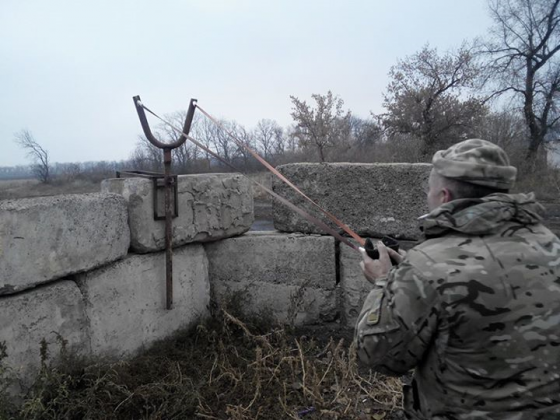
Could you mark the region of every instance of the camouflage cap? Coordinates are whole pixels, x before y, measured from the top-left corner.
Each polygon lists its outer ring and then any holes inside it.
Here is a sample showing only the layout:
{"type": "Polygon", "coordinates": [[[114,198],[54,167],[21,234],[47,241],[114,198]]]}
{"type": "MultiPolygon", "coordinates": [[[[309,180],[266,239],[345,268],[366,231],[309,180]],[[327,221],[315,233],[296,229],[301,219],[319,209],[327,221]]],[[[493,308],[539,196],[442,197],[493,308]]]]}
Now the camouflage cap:
{"type": "Polygon", "coordinates": [[[441,150],[435,153],[432,161],[435,172],[444,177],[450,178],[469,183],[504,190],[508,190],[514,185],[517,173],[517,169],[510,165],[508,156],[502,148],[490,142],[479,139],[469,139],[452,146],[446,150],[441,150]]]}

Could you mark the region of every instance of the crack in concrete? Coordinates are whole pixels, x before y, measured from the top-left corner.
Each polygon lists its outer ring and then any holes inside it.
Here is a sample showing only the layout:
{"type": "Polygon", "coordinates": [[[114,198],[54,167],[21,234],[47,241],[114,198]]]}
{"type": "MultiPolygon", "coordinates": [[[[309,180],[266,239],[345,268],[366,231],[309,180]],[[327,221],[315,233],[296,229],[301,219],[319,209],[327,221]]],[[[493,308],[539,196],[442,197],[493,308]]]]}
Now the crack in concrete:
{"type": "Polygon", "coordinates": [[[92,354],[93,348],[92,344],[91,321],[89,314],[88,309],[93,307],[90,300],[87,292],[83,285],[84,281],[79,279],[75,275],[69,280],[75,283],[82,298],[84,306],[83,313],[85,320],[86,326],[85,330],[85,334],[87,338],[87,345],[89,354],[92,354]]]}

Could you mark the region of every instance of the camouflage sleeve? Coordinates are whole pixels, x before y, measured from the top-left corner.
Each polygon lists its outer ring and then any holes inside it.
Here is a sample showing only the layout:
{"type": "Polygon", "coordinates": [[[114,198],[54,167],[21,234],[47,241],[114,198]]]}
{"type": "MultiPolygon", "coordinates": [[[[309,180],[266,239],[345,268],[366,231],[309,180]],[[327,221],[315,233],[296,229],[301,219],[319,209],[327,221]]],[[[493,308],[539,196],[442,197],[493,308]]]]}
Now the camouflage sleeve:
{"type": "Polygon", "coordinates": [[[434,287],[406,260],[390,271],[385,285],[374,289],[370,292],[363,306],[355,331],[358,353],[360,360],[379,372],[390,375],[400,375],[407,372],[418,364],[431,342],[437,328],[437,320],[439,312],[439,297],[434,287]]]}

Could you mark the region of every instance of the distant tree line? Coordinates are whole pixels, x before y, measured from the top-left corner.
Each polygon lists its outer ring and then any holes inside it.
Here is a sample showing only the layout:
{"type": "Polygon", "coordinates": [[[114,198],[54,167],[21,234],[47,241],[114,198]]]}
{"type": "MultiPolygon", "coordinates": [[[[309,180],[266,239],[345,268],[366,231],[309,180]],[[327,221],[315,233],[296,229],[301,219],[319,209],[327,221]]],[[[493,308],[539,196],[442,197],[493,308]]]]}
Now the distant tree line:
{"type": "MultiPolygon", "coordinates": [[[[384,94],[384,112],[364,119],[356,116],[344,108],[344,100],[330,92],[311,95],[311,104],[291,95],[293,125],[284,129],[272,120],[261,120],[254,129],[248,129],[232,121],[222,121],[234,134],[275,164],[297,160],[316,161],[428,161],[435,151],[467,138],[481,137],[499,144],[509,150],[519,164],[534,167],[543,161],[546,143],[559,140],[560,44],[560,0],[489,0],[493,25],[487,37],[464,43],[454,50],[441,53],[427,45],[418,52],[397,62],[389,71],[390,81],[384,94]]],[[[193,135],[215,150],[224,159],[235,162],[246,170],[253,170],[256,164],[222,132],[205,119],[199,119],[193,129],[193,135]]],[[[187,143],[184,150],[178,150],[176,158],[186,171],[210,170],[214,167],[211,161],[187,143]]],[[[143,139],[136,151],[136,163],[153,167],[158,165],[159,153],[150,150],[150,145],[143,139]]],[[[168,116],[180,126],[184,113],[168,116]]],[[[173,134],[160,127],[162,137],[174,138],[173,134]]]]}
{"type": "Polygon", "coordinates": [[[33,178],[34,175],[31,169],[28,165],[18,165],[16,166],[10,166],[0,167],[0,179],[18,179],[33,178]]]}
{"type": "MultiPolygon", "coordinates": [[[[107,178],[111,178],[115,177],[116,171],[120,171],[132,168],[130,159],[120,161],[98,161],[75,163],[49,163],[49,177],[46,183],[49,183],[55,180],[60,181],[84,180],[97,182],[107,178]]],[[[34,165],[20,165],[13,167],[0,167],[0,179],[21,179],[36,178],[43,182],[37,175],[34,165]]]]}
{"type": "MultiPolygon", "coordinates": [[[[330,91],[324,94],[312,94],[310,102],[291,96],[293,124],[283,128],[273,119],[261,119],[254,127],[248,128],[231,120],[220,120],[222,124],[240,141],[257,151],[273,165],[297,161],[414,162],[428,162],[435,151],[467,138],[477,137],[489,140],[505,148],[516,165],[525,173],[546,166],[546,145],[559,140],[560,128],[560,0],[488,0],[493,26],[487,36],[461,45],[443,53],[427,45],[413,55],[400,59],[389,71],[389,83],[384,93],[383,112],[363,118],[344,108],[344,100],[330,91]]],[[[190,134],[225,160],[246,173],[262,169],[248,152],[233,142],[224,131],[200,114],[196,114],[190,134]]],[[[173,152],[174,172],[181,173],[228,171],[228,167],[188,141],[173,152]]],[[[153,146],[141,135],[137,145],[128,162],[106,164],[99,172],[110,172],[120,165],[142,170],[162,171],[162,151],[153,146]]],[[[21,132],[18,140],[34,160],[35,174],[44,181],[49,164],[41,150],[23,141],[29,133],[21,132]]],[[[164,141],[176,140],[178,134],[162,122],[154,128],[155,135],[164,141]]],[[[179,111],[165,116],[175,127],[182,127],[186,113],[179,111]]],[[[79,165],[57,170],[69,174],[83,174],[89,169],[79,165]]]]}

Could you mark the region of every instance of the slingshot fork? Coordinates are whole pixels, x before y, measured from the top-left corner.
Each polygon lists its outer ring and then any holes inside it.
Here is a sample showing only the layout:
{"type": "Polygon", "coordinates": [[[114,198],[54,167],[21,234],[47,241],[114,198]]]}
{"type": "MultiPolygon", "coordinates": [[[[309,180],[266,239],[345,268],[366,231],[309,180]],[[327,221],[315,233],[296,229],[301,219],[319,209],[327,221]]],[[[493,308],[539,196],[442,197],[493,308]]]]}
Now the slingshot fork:
{"type": "MultiPolygon", "coordinates": [[[[187,139],[193,119],[197,100],[191,99],[181,136],[176,141],[169,143],[165,143],[156,138],[153,134],[149,126],[140,96],[134,96],[133,98],[143,131],[146,137],[154,146],[163,150],[164,162],[165,213],[165,221],[166,279],[166,307],[168,310],[172,309],[173,303],[173,271],[172,258],[173,254],[172,245],[172,220],[173,216],[171,212],[171,187],[173,183],[176,191],[178,190],[177,179],[171,175],[172,150],[183,145],[187,139]]],[[[177,206],[177,194],[175,197],[175,206],[177,206]]],[[[157,194],[156,189],[153,194],[157,194]]]]}

